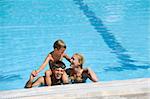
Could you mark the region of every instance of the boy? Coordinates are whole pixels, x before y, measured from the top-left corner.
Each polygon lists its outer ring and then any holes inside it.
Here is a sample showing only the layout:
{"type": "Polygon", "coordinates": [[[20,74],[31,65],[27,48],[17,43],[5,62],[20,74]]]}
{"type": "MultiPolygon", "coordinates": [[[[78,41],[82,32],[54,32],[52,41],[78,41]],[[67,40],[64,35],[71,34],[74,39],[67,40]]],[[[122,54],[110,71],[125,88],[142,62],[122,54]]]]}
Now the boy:
{"type": "MultiPolygon", "coordinates": [[[[66,45],[63,40],[58,39],[60,40],[55,41],[54,46],[53,44],[54,51],[50,52],[43,63],[38,70],[37,70],[32,74],[35,76],[37,76],[40,71],[44,69],[47,64],[49,63],[50,69],[45,72],[46,80],[45,78],[47,86],[50,86],[51,82],[50,77],[52,74],[51,70],[54,62],[58,61],[62,61],[62,58],[66,58],[69,62],[71,62],[71,58],[66,54],[64,52],[66,49],[66,45]]],[[[64,73],[62,77],[62,78],[64,82],[64,83],[68,83],[68,78],[66,73],[64,73]]]]}

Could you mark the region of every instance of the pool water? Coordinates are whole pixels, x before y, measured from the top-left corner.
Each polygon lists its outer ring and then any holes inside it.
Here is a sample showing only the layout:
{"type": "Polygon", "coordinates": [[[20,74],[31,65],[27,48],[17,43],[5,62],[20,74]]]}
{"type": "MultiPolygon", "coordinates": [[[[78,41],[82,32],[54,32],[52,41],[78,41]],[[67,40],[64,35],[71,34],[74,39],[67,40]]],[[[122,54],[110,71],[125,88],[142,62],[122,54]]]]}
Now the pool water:
{"type": "MultiPolygon", "coordinates": [[[[150,0],[42,0],[1,0],[0,3],[0,71],[0,90],[6,90],[19,89],[23,88],[25,84],[29,77],[31,71],[37,69],[43,62],[48,53],[53,50],[53,43],[58,39],[63,39],[67,45],[66,53],[71,57],[74,53],[78,52],[83,54],[85,58],[85,62],[84,67],[88,67],[92,68],[97,75],[100,81],[104,81],[121,80],[139,78],[150,78],[150,29],[149,25],[150,11],[150,0]]],[[[39,75],[44,75],[44,71],[48,69],[48,65],[39,75]]],[[[63,60],[66,64],[69,68],[69,61],[63,60]]]]}

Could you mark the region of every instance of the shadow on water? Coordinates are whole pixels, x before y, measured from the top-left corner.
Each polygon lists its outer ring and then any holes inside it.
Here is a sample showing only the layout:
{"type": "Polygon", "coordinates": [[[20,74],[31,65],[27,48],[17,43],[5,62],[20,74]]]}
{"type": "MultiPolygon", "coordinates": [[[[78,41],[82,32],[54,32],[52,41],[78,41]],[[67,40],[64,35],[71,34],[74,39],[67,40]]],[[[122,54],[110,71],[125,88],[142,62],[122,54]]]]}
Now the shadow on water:
{"type": "Polygon", "coordinates": [[[96,16],[94,12],[89,9],[88,5],[83,2],[83,0],[73,0],[76,5],[78,5],[80,10],[83,11],[84,15],[88,18],[90,23],[94,28],[102,37],[107,46],[110,48],[120,61],[118,62],[122,65],[119,67],[109,67],[105,68],[105,71],[118,71],[129,70],[146,69],[150,68],[150,66],[148,65],[142,65],[144,66],[138,65],[136,65],[133,63],[138,61],[131,59],[131,55],[130,57],[127,53],[126,55],[127,51],[119,42],[118,42],[113,34],[114,33],[112,33],[106,28],[101,19],[96,16]]]}

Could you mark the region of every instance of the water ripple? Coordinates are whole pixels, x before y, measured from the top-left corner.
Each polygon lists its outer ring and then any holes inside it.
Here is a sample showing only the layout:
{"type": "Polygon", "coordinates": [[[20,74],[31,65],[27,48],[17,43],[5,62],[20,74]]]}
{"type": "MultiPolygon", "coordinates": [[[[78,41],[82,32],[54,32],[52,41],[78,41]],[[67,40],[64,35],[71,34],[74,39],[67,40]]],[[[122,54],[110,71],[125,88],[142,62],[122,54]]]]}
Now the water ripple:
{"type": "Polygon", "coordinates": [[[0,78],[1,78],[0,82],[2,82],[15,81],[23,78],[19,75],[17,74],[10,74],[4,75],[0,74],[0,78]]]}
{"type": "Polygon", "coordinates": [[[117,40],[113,34],[114,33],[111,33],[103,23],[101,19],[97,17],[95,13],[89,9],[88,5],[83,2],[85,0],[73,0],[76,5],[78,5],[80,10],[83,11],[84,15],[88,18],[90,23],[100,35],[103,39],[106,44],[114,53],[120,61],[118,62],[122,65],[119,67],[108,67],[104,69],[107,71],[118,71],[129,70],[146,69],[150,68],[150,65],[149,64],[145,65],[136,65],[133,63],[138,61],[137,60],[133,60],[130,55],[126,54],[128,52],[127,49],[124,48],[117,40]]]}

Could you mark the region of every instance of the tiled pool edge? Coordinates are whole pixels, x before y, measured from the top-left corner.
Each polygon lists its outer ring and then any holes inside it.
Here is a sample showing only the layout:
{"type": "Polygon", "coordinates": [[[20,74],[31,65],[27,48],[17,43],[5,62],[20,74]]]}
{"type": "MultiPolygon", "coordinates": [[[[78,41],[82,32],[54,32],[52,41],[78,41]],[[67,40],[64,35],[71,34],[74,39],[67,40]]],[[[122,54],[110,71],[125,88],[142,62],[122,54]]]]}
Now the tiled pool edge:
{"type": "Polygon", "coordinates": [[[48,87],[44,87],[28,89],[11,90],[5,91],[0,91],[0,99],[6,99],[19,98],[24,99],[22,98],[32,99],[36,98],[41,99],[41,98],[52,99],[59,99],[57,98],[66,99],[148,99],[149,96],[150,98],[150,78],[141,78],[139,79],[121,80],[116,81],[102,82],[94,83],[80,84],[68,85],[64,85],[48,87]]]}

